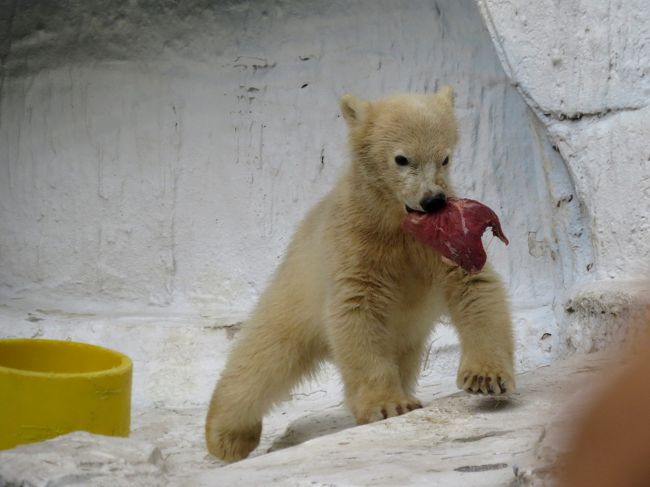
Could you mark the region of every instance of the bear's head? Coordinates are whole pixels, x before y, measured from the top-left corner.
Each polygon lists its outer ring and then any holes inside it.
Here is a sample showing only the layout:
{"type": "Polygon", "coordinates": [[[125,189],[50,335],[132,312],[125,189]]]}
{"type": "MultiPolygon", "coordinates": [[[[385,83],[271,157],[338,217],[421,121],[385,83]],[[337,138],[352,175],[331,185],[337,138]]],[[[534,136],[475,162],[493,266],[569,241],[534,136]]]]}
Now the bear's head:
{"type": "Polygon", "coordinates": [[[341,110],[349,128],[355,190],[361,192],[364,198],[372,199],[371,205],[382,205],[385,212],[403,216],[408,211],[431,212],[444,205],[446,196],[451,192],[448,176],[451,157],[458,139],[457,127],[453,106],[453,88],[447,87],[432,95],[400,94],[369,102],[350,95],[343,96],[341,100],[341,110]]]}

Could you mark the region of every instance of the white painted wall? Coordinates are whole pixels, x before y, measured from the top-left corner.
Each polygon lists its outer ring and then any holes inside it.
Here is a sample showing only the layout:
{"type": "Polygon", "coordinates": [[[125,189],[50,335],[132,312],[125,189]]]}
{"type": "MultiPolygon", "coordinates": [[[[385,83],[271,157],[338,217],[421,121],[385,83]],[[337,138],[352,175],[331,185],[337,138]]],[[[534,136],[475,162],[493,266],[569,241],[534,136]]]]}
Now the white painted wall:
{"type": "Polygon", "coordinates": [[[576,192],[585,209],[585,221],[592,237],[593,251],[592,283],[576,286],[568,291],[567,310],[581,310],[575,315],[557,313],[561,324],[558,344],[565,353],[594,350],[613,340],[634,321],[635,310],[621,311],[638,301],[647,303],[650,299],[644,282],[650,274],[650,128],[647,122],[650,112],[650,5],[642,0],[622,1],[558,2],[550,0],[531,2],[512,0],[478,0],[479,7],[506,72],[545,126],[553,143],[561,154],[576,192]]]}
{"type": "Polygon", "coordinates": [[[595,259],[594,276],[598,279],[620,279],[645,275],[650,269],[650,145],[650,128],[648,124],[650,89],[650,4],[642,0],[622,1],[558,2],[550,0],[527,2],[512,0],[478,0],[481,11],[507,73],[547,128],[564,159],[577,193],[587,209],[587,220],[593,236],[595,259]]]}
{"type": "Polygon", "coordinates": [[[337,98],[347,92],[371,98],[395,91],[431,91],[445,83],[456,86],[461,138],[452,173],[461,193],[489,204],[500,215],[511,246],[491,243],[488,254],[507,281],[515,309],[522,365],[538,364],[552,359],[568,291],[590,279],[628,275],[640,259],[648,256],[647,219],[649,198],[647,156],[639,141],[648,133],[642,122],[648,85],[640,64],[648,45],[605,35],[604,24],[626,28],[634,39],[646,37],[642,5],[621,7],[608,23],[605,11],[587,12],[592,30],[576,38],[563,34],[582,12],[576,7],[501,1],[382,1],[331,2],[301,1],[185,2],[181,5],[118,2],[110,9],[98,0],[75,3],[14,3],[14,13],[0,20],[2,83],[0,111],[0,289],[4,302],[28,301],[70,310],[91,309],[208,316],[223,319],[244,317],[265,285],[301,216],[333,185],[345,161],[345,126],[338,113],[337,98]],[[560,120],[562,114],[593,113],[605,108],[615,110],[604,117],[585,116],[579,121],[560,120]],[[598,54],[609,46],[614,69],[604,70],[598,54]],[[602,85],[597,79],[609,73],[617,80],[602,85]]]}

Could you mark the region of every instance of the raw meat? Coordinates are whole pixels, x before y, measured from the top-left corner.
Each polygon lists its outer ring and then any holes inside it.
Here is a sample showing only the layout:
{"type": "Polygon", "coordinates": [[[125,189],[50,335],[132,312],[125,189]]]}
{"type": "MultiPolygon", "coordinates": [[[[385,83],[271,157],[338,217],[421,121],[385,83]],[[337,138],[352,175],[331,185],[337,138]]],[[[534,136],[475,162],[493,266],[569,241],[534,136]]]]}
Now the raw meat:
{"type": "Polygon", "coordinates": [[[442,254],[444,260],[461,267],[469,273],[479,272],[485,264],[487,256],[482,244],[481,237],[487,227],[491,227],[493,234],[507,245],[509,242],[503,232],[497,215],[488,207],[479,202],[470,199],[448,198],[447,203],[442,209],[432,213],[410,212],[404,219],[402,223],[403,228],[421,242],[433,248],[442,254]]]}

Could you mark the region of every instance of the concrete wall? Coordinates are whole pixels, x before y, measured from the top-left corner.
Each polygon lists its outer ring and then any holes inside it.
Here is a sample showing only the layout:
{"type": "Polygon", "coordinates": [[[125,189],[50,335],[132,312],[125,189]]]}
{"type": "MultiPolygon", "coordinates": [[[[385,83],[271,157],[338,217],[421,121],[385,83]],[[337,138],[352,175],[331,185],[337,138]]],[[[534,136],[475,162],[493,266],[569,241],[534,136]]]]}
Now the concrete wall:
{"type": "Polygon", "coordinates": [[[598,278],[627,276],[648,252],[648,200],[648,158],[639,141],[649,130],[642,124],[647,86],[644,69],[637,67],[647,45],[624,41],[602,25],[618,26],[636,39],[645,37],[642,5],[590,10],[546,1],[535,4],[501,1],[359,1],[355,2],[281,1],[152,3],[88,1],[9,3],[0,15],[2,79],[0,107],[0,290],[6,302],[54,303],[63,310],[102,309],[239,318],[247,314],[281,256],[293,229],[309,207],[331,188],[345,161],[345,128],[337,109],[338,96],[348,92],[370,98],[394,91],[432,91],[445,83],[456,86],[461,137],[452,172],[461,194],[484,201],[500,214],[511,245],[490,244],[489,255],[506,280],[515,306],[522,365],[549,361],[560,334],[564,303],[576,285],[598,278]],[[562,33],[584,13],[591,29],[573,38],[562,33]],[[608,45],[612,61],[604,68],[599,55],[608,45]]]}
{"type": "Polygon", "coordinates": [[[650,5],[642,0],[622,1],[558,2],[550,0],[531,2],[504,0],[479,0],[478,5],[508,76],[547,129],[551,140],[563,158],[579,199],[586,210],[586,224],[592,236],[593,260],[590,264],[593,282],[576,286],[568,291],[566,313],[558,312],[560,327],[559,346],[565,353],[596,350],[620,336],[636,319],[638,305],[650,301],[646,283],[650,270],[650,151],[647,142],[650,138],[650,107],[650,5]]]}
{"type": "Polygon", "coordinates": [[[595,248],[594,276],[598,279],[619,279],[639,276],[650,270],[650,149],[647,142],[650,137],[649,117],[650,82],[650,5],[642,0],[625,1],[559,2],[548,0],[529,2],[502,0],[479,0],[479,6],[508,76],[517,84],[519,90],[547,128],[551,138],[565,161],[578,195],[585,205],[595,248]]]}

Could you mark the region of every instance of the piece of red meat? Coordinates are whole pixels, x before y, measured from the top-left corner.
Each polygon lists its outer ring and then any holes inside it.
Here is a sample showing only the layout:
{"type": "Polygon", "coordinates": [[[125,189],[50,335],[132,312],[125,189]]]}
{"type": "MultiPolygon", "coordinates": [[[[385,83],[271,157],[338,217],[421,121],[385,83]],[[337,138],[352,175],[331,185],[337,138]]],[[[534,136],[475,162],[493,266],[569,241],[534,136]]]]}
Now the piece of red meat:
{"type": "Polygon", "coordinates": [[[471,273],[479,272],[485,264],[487,256],[482,244],[481,237],[487,227],[491,227],[493,234],[508,245],[509,241],[503,233],[498,217],[490,208],[477,201],[468,199],[448,198],[447,203],[443,208],[433,213],[410,212],[404,219],[402,223],[403,228],[421,242],[433,248],[442,254],[443,258],[471,273]]]}

